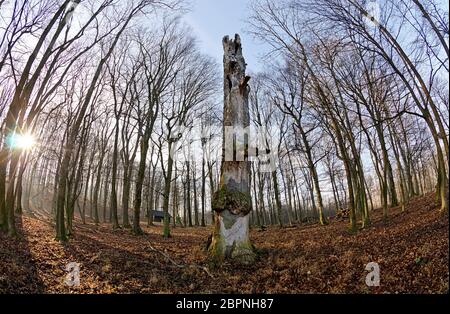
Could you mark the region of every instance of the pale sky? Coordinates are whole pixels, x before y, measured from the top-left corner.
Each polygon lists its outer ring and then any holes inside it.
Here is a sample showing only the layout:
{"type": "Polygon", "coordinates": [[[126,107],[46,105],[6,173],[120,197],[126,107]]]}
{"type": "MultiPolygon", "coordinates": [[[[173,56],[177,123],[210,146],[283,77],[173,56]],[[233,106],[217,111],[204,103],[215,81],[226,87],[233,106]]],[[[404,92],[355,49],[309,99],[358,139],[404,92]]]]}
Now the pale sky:
{"type": "MultiPolygon", "coordinates": [[[[222,49],[222,39],[224,35],[234,36],[235,32],[241,35],[244,57],[248,65],[247,72],[258,72],[264,70],[260,57],[266,53],[271,49],[266,45],[261,43],[254,39],[243,31],[248,28],[245,21],[251,13],[248,7],[250,0],[190,0],[190,12],[183,16],[183,20],[192,27],[196,37],[199,41],[199,45],[203,53],[207,54],[213,57],[222,65],[223,50],[222,49]]],[[[449,5],[447,0],[437,0],[440,6],[447,11],[449,5]]]]}
{"type": "Polygon", "coordinates": [[[246,71],[255,72],[263,70],[258,58],[268,50],[265,46],[259,43],[249,35],[244,32],[247,27],[245,21],[249,14],[248,5],[250,0],[191,0],[191,11],[182,18],[187,24],[191,26],[195,34],[199,41],[199,45],[203,53],[207,54],[215,58],[220,65],[222,64],[223,53],[222,44],[222,38],[226,35],[233,37],[236,32],[241,36],[244,57],[248,66],[246,71]]]}

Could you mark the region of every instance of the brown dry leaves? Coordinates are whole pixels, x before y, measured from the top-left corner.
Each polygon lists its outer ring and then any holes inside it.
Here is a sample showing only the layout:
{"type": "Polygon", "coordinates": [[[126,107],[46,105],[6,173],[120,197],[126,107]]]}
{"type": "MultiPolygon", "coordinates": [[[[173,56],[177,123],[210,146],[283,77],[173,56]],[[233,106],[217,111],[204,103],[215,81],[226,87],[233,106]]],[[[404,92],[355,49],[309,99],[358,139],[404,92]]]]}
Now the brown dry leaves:
{"type": "Polygon", "coordinates": [[[448,217],[441,217],[433,201],[433,194],[412,201],[404,214],[398,208],[391,210],[388,223],[383,223],[379,211],[372,213],[373,226],[354,235],[347,234],[347,223],[335,221],[328,226],[309,225],[286,229],[271,227],[264,231],[252,230],[251,238],[261,253],[256,265],[243,267],[229,264],[208,270],[209,265],[202,248],[211,228],[177,228],[173,230],[173,238],[166,240],[162,239],[160,227],[144,228],[146,235],[135,238],[128,230],[111,231],[110,226],[79,225],[75,226],[75,234],[66,246],[53,240],[54,234],[52,226],[44,221],[26,217],[20,219],[19,228],[22,235],[17,241],[0,234],[0,293],[226,293],[448,293],[449,274],[448,269],[448,238],[449,232],[448,217]],[[81,264],[81,286],[71,288],[65,285],[65,265],[70,262],[76,262],[81,264]],[[381,287],[366,287],[365,282],[365,264],[376,261],[380,265],[381,287]]]}

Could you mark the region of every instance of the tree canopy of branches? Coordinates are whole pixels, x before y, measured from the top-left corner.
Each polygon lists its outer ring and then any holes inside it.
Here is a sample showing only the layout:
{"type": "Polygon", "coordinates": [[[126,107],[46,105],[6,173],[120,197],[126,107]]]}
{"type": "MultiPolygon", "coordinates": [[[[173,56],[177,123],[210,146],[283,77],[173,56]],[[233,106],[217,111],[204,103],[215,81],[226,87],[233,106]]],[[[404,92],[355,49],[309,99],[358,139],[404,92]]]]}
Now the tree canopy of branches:
{"type": "MultiPolygon", "coordinates": [[[[125,1],[103,0],[17,0],[0,2],[0,230],[16,236],[16,219],[23,213],[50,217],[55,225],[55,238],[66,242],[74,232],[73,223],[111,224],[112,229],[129,228],[136,236],[143,233],[142,224],[153,225],[156,219],[163,223],[163,237],[170,238],[172,228],[209,225],[213,222],[211,199],[221,185],[222,128],[224,121],[221,72],[215,61],[202,53],[192,31],[181,21],[188,3],[182,0],[139,0],[125,1]]],[[[263,68],[248,81],[249,127],[262,136],[257,149],[259,156],[252,160],[249,186],[253,210],[248,214],[252,226],[278,225],[283,227],[313,221],[325,226],[336,216],[345,214],[352,232],[370,226],[372,209],[382,207],[384,219],[388,219],[391,208],[399,206],[404,210],[412,198],[434,190],[441,213],[448,213],[449,141],[448,98],[449,48],[448,12],[435,0],[379,0],[375,8],[360,0],[254,0],[247,20],[248,32],[271,49],[263,59],[263,68]]]]}
{"type": "MultiPolygon", "coordinates": [[[[313,210],[318,209],[319,220],[323,224],[323,194],[332,195],[335,209],[348,207],[351,229],[355,232],[357,219],[361,216],[362,228],[370,224],[370,209],[378,203],[383,207],[384,217],[388,217],[388,206],[405,205],[410,198],[436,188],[436,197],[444,214],[448,212],[448,118],[445,113],[448,109],[448,15],[433,1],[380,1],[375,10],[370,10],[362,1],[344,0],[299,1],[294,0],[276,1],[253,1],[249,25],[253,35],[273,48],[269,54],[279,61],[268,63],[267,74],[261,74],[263,87],[254,92],[255,107],[275,106],[287,117],[290,128],[284,158],[292,162],[294,152],[302,158],[297,167],[307,169],[305,180],[313,210]],[[373,175],[377,180],[380,202],[376,203],[373,198],[376,187],[370,184],[373,175]],[[346,187],[337,182],[338,174],[345,177],[346,187]],[[331,193],[326,193],[325,186],[331,186],[331,193]],[[258,98],[256,92],[265,96],[258,98]],[[429,181],[435,179],[435,186],[429,181]]],[[[291,177],[298,175],[295,168],[291,168],[291,177]]]]}

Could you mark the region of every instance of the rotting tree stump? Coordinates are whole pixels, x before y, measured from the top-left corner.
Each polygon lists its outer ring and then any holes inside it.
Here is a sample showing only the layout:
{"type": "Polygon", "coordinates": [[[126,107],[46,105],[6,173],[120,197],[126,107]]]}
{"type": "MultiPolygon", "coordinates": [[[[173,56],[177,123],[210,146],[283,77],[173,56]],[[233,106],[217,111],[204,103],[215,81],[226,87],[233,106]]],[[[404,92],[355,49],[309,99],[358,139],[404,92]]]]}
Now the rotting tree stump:
{"type": "Polygon", "coordinates": [[[236,34],[234,40],[227,36],[223,37],[224,59],[224,100],[223,123],[223,139],[221,173],[220,181],[218,190],[214,193],[212,201],[212,208],[215,214],[214,229],[208,249],[209,255],[216,261],[221,262],[226,258],[242,264],[250,264],[254,262],[255,258],[254,248],[249,239],[249,214],[251,210],[250,178],[251,172],[248,156],[248,129],[250,122],[248,100],[249,88],[247,84],[251,77],[245,75],[246,64],[243,56],[240,36],[236,34]]]}

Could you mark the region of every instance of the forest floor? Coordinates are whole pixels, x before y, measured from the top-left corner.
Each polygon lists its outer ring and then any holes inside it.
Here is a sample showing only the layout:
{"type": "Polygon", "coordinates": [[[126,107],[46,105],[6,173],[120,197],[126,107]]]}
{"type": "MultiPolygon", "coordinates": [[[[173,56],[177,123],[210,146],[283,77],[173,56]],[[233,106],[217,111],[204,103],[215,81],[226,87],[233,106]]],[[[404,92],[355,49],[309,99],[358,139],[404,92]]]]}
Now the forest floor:
{"type": "Polygon", "coordinates": [[[310,225],[296,226],[287,228],[271,227],[264,230],[252,229],[251,238],[259,252],[258,260],[253,266],[238,266],[227,263],[219,267],[211,267],[203,250],[207,238],[212,228],[177,228],[173,230],[173,238],[163,240],[161,227],[144,228],[146,235],[135,237],[127,230],[112,231],[110,225],[75,225],[74,234],[69,243],[64,245],[54,241],[54,227],[43,220],[23,216],[19,218],[20,236],[18,240],[11,239],[0,233],[0,293],[449,293],[449,225],[448,216],[442,217],[434,203],[434,194],[429,194],[424,197],[412,200],[403,214],[399,208],[390,209],[388,222],[382,222],[380,209],[372,212],[372,226],[355,234],[348,234],[348,221],[332,221],[329,226],[310,225]],[[72,261],[80,264],[80,286],[68,287],[65,283],[67,273],[64,266],[72,261]],[[364,269],[368,262],[377,262],[380,266],[380,287],[368,287],[364,282],[369,271],[364,269]]]}

